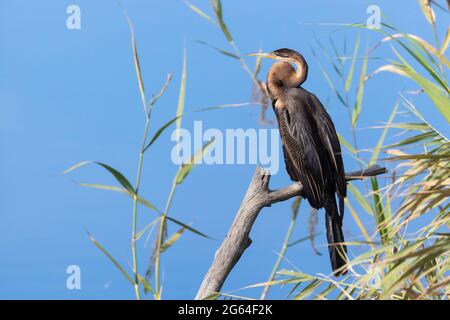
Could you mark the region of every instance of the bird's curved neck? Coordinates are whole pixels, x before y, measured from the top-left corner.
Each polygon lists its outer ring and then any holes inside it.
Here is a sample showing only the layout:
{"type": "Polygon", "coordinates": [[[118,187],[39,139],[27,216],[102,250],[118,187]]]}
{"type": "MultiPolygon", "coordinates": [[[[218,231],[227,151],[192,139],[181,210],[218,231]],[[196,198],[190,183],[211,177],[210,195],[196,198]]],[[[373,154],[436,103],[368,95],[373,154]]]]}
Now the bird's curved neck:
{"type": "Polygon", "coordinates": [[[283,61],[278,62],[273,65],[270,70],[268,74],[267,83],[268,88],[275,99],[279,97],[285,89],[299,87],[306,80],[308,72],[308,68],[306,63],[303,59],[303,61],[291,61],[296,67],[295,69],[289,62],[283,61]]]}

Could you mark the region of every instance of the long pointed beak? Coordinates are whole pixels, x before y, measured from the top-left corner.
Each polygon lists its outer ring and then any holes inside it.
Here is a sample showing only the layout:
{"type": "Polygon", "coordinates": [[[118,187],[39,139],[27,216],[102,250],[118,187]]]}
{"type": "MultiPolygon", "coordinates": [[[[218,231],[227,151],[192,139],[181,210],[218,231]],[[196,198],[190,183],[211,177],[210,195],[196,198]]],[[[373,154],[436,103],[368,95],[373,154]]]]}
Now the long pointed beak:
{"type": "Polygon", "coordinates": [[[278,59],[278,57],[270,53],[263,53],[260,52],[256,53],[251,53],[246,55],[249,56],[255,56],[265,58],[276,59],[274,60],[278,59]]]}

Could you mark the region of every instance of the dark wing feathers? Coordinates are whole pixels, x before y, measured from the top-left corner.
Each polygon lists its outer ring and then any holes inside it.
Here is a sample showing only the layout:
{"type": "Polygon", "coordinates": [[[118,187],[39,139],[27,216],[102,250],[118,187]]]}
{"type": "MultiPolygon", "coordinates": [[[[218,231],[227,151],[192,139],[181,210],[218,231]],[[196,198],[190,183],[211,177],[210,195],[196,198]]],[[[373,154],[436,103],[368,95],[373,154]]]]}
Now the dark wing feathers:
{"type": "Polygon", "coordinates": [[[283,143],[282,149],[283,147],[283,152],[286,170],[287,170],[288,174],[293,181],[300,181],[300,177],[297,175],[297,171],[293,165],[289,155],[284,144],[283,143]]]}
{"type": "Polygon", "coordinates": [[[305,196],[314,208],[324,207],[326,201],[330,194],[337,192],[340,197],[346,197],[346,185],[340,147],[337,135],[331,119],[318,99],[313,95],[301,88],[292,88],[289,92],[287,101],[278,101],[284,105],[280,108],[274,108],[277,118],[283,143],[283,149],[287,172],[292,180],[302,182],[303,190],[305,196]]]}
{"type": "Polygon", "coordinates": [[[303,186],[303,192],[313,208],[318,208],[323,207],[325,199],[324,194],[324,173],[321,164],[320,157],[317,151],[316,144],[313,138],[312,130],[304,120],[296,113],[291,113],[287,108],[277,113],[280,131],[282,137],[285,156],[286,168],[291,178],[296,181],[300,181],[303,186]]]}
{"type": "Polygon", "coordinates": [[[319,135],[326,140],[324,144],[327,149],[329,157],[332,161],[334,174],[336,181],[337,192],[342,197],[346,197],[347,193],[347,187],[345,177],[345,173],[339,140],[333,123],[328,113],[318,98],[313,94],[309,93],[309,96],[313,105],[313,115],[317,123],[322,125],[318,125],[319,135]]]}

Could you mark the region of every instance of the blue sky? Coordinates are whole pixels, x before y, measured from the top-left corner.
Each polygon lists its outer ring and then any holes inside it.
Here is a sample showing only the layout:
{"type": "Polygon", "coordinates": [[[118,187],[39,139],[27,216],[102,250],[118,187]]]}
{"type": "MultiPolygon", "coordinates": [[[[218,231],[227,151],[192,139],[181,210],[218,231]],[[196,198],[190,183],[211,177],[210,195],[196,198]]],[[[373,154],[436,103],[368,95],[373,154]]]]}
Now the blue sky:
{"type": "MultiPolygon", "coordinates": [[[[97,166],[85,167],[63,177],[59,173],[78,161],[93,160],[108,163],[134,181],[139,146],[144,124],[144,120],[134,68],[129,29],[117,1],[47,1],[0,0],[0,146],[1,150],[0,165],[0,298],[131,299],[135,296],[130,285],[87,237],[87,230],[129,270],[130,263],[131,200],[119,194],[79,187],[80,182],[115,184],[114,180],[97,166]],[[82,273],[82,290],[66,289],[66,267],[73,264],[79,265],[82,273]],[[66,9],[71,3],[81,7],[81,30],[68,30],[66,9]]],[[[236,61],[195,42],[201,40],[228,50],[228,44],[220,31],[187,8],[183,1],[135,1],[121,1],[135,27],[143,75],[147,93],[157,92],[164,82],[167,73],[173,72],[174,78],[165,95],[155,107],[151,125],[151,133],[175,115],[184,47],[187,53],[187,75],[186,110],[228,103],[242,103],[250,100],[251,80],[236,61]]],[[[415,1],[367,1],[347,0],[344,5],[335,5],[336,1],[235,1],[224,1],[224,17],[241,53],[252,52],[261,47],[267,51],[288,46],[303,53],[309,64],[310,73],[305,88],[315,93],[327,107],[339,131],[350,140],[351,134],[347,113],[334,97],[310,49],[316,38],[327,44],[330,34],[341,48],[346,37],[351,54],[358,31],[361,35],[361,48],[373,46],[381,37],[376,33],[352,29],[336,32],[336,27],[317,25],[321,22],[365,22],[367,5],[378,4],[385,16],[401,30],[419,35],[432,42],[432,33],[415,1]]],[[[198,166],[177,190],[170,214],[180,220],[194,223],[195,227],[216,239],[210,241],[188,232],[162,256],[164,299],[192,298],[234,216],[254,171],[254,165],[198,166]]],[[[291,200],[262,211],[251,234],[253,243],[231,274],[224,288],[228,291],[266,280],[275,261],[289,222],[291,200]]],[[[386,74],[371,80],[366,89],[362,116],[357,127],[361,149],[375,147],[380,131],[367,128],[386,121],[400,91],[415,88],[412,84],[394,75],[386,74]]],[[[166,132],[145,156],[141,194],[160,207],[164,205],[176,167],[170,160],[171,136],[166,132]]],[[[183,127],[191,129],[194,120],[202,120],[205,128],[259,128],[257,106],[193,114],[183,119],[183,127]]],[[[315,255],[308,241],[289,249],[283,268],[297,268],[305,272],[329,274],[330,270],[323,232],[323,218],[320,214],[317,243],[322,256],[315,255]]],[[[293,239],[307,236],[308,206],[303,203],[293,239]]],[[[141,241],[138,248],[141,269],[147,264],[153,243],[141,241]]],[[[417,101],[441,130],[449,130],[427,106],[426,98],[418,97],[417,101]]],[[[348,214],[343,232],[351,239],[359,234],[354,222],[348,214]]],[[[273,188],[291,183],[282,167],[271,183],[273,188]]],[[[142,208],[139,213],[139,226],[143,226],[154,218],[154,213],[142,208]]],[[[273,288],[271,298],[284,298],[288,291],[273,288]]],[[[347,170],[357,169],[358,165],[348,156],[344,156],[347,170]]],[[[373,72],[383,61],[369,60],[368,70],[373,72]]],[[[210,14],[208,1],[192,1],[210,14]]],[[[385,45],[376,52],[376,57],[391,54],[385,45]]],[[[259,296],[259,290],[245,290],[238,294],[259,296]]],[[[361,218],[372,226],[371,218],[361,211],[361,218]]],[[[261,73],[265,75],[271,62],[265,61],[261,73]]],[[[329,65],[323,59],[321,63],[331,73],[329,65]]]]}

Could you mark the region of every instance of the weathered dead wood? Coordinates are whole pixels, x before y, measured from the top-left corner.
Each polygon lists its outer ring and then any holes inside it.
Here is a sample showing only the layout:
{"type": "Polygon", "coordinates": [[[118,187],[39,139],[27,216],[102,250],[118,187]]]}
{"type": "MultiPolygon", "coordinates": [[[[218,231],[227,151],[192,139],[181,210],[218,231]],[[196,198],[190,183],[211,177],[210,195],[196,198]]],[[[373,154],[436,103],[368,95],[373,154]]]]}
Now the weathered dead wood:
{"type": "MultiPolygon", "coordinates": [[[[269,187],[270,176],[261,168],[257,167],[240,207],[231,226],[227,235],[216,253],[212,264],[205,276],[197,293],[196,299],[204,299],[209,297],[220,291],[229,274],[236,264],[244,252],[252,242],[249,235],[253,225],[259,213],[263,207],[271,206],[272,204],[286,200],[301,194],[302,186],[300,183],[294,183],[287,187],[272,191],[269,187]]],[[[347,173],[346,176],[347,181],[357,180],[386,173],[386,168],[375,165],[362,170],[347,173]]]]}

